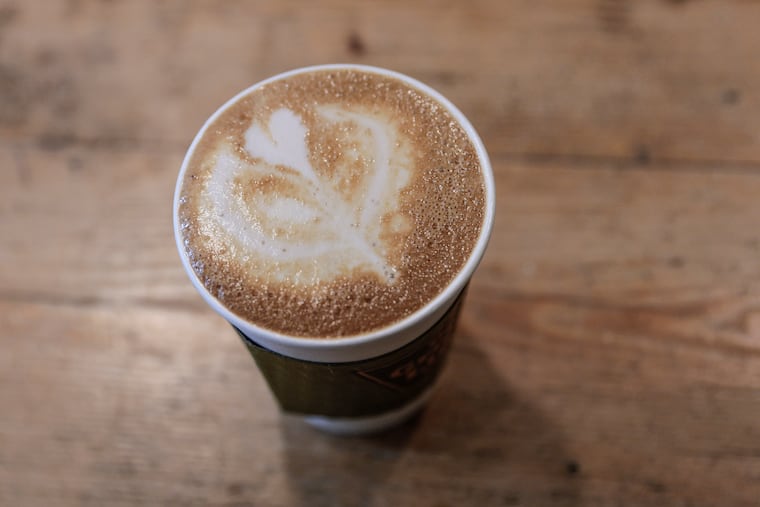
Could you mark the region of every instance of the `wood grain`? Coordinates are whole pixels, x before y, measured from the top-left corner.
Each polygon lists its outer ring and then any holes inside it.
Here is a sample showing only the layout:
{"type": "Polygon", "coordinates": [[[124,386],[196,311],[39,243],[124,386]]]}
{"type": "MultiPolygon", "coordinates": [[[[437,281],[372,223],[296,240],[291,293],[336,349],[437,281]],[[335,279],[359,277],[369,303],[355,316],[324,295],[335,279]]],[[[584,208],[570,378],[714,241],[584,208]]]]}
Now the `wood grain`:
{"type": "Polygon", "coordinates": [[[0,505],[423,506],[756,506],[760,497],[760,66],[760,4],[745,1],[623,0],[420,2],[399,1],[121,2],[74,0],[56,2],[0,0],[0,505]],[[259,79],[300,65],[345,61],[387,66],[424,80],[447,95],[473,120],[493,158],[498,198],[496,228],[488,251],[474,279],[441,388],[420,418],[388,434],[365,439],[327,437],[278,412],[262,378],[228,326],[202,303],[182,272],[171,233],[171,202],[176,174],[186,147],[206,117],[229,96],[259,79]]]}

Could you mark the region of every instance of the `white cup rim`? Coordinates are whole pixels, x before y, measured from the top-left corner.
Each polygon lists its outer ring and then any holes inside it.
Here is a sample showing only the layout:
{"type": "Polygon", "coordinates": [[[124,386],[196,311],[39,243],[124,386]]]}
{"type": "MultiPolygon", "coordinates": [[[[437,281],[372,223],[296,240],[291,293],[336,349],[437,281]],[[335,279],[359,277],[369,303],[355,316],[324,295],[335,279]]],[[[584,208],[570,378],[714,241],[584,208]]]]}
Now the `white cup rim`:
{"type": "MultiPolygon", "coordinates": [[[[470,122],[456,106],[433,88],[409,76],[379,67],[355,64],[328,64],[304,67],[281,73],[247,87],[223,104],[206,120],[189,147],[182,163],[176,184],[173,205],[173,223],[175,239],[180,257],[188,277],[207,303],[220,315],[253,339],[278,352],[309,360],[329,360],[333,358],[359,357],[363,354],[335,352],[339,350],[356,349],[368,344],[385,340],[415,326],[436,312],[442,313],[464,288],[481,260],[489,240],[493,226],[495,211],[495,187],[490,160],[481,139],[470,122]],[[436,100],[448,110],[466,131],[478,155],[486,192],[486,207],[481,232],[464,266],[444,290],[422,307],[406,317],[383,328],[369,332],[346,337],[315,337],[291,336],[273,331],[250,322],[231,311],[207,290],[190,264],[183,242],[178,215],[180,193],[189,162],[200,140],[209,126],[225,111],[242,98],[261,86],[299,74],[317,71],[351,69],[393,77],[421,91],[436,100]]],[[[372,347],[371,356],[377,355],[383,348],[372,347]]],[[[396,339],[393,344],[393,348],[406,343],[399,344],[396,339]]]]}

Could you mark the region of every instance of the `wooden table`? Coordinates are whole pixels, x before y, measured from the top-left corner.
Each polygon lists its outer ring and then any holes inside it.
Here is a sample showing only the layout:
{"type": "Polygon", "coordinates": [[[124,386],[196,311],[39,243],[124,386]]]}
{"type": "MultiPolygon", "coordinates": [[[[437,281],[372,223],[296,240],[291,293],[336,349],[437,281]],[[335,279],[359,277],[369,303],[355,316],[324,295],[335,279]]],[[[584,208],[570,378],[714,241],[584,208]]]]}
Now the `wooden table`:
{"type": "Polygon", "coordinates": [[[0,0],[0,506],[461,506],[755,506],[760,500],[760,3],[736,0],[408,1],[83,1],[0,0]],[[330,438],[279,412],[247,353],[226,324],[202,303],[181,269],[171,232],[171,202],[176,175],[185,149],[205,118],[228,97],[255,81],[296,66],[339,61],[359,62],[392,68],[426,81],[452,99],[471,118],[493,157],[498,193],[497,222],[490,248],[474,279],[442,386],[418,420],[388,434],[366,439],[330,438]]]}

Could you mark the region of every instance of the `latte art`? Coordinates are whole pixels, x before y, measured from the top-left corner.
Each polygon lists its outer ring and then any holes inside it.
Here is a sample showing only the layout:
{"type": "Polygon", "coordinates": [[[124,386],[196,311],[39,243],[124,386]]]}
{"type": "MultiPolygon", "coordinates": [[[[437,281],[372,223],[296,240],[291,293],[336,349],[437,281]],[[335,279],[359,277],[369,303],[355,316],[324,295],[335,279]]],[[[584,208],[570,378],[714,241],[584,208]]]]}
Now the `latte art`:
{"type": "Polygon", "coordinates": [[[228,243],[239,245],[237,261],[241,263],[267,264],[271,267],[263,274],[268,280],[297,285],[313,285],[334,280],[355,271],[373,274],[386,283],[393,283],[397,270],[388,258],[394,241],[403,242],[401,235],[410,231],[409,221],[398,211],[400,190],[409,183],[410,148],[389,119],[377,119],[367,113],[351,111],[336,105],[317,108],[316,121],[324,124],[325,129],[338,131],[334,149],[343,155],[331,167],[331,175],[322,175],[314,169],[306,141],[308,132],[301,118],[289,109],[278,109],[272,113],[265,127],[254,122],[244,133],[243,155],[225,143],[216,154],[215,168],[202,195],[211,214],[198,219],[201,230],[210,235],[222,230],[228,243]]]}
{"type": "Polygon", "coordinates": [[[335,69],[293,74],[253,87],[211,118],[194,143],[180,173],[176,213],[184,254],[201,285],[229,311],[262,328],[293,336],[333,338],[363,334],[388,326],[417,311],[443,291],[467,262],[484,226],[486,200],[485,183],[475,146],[448,109],[434,98],[401,79],[363,69],[335,69]]]}

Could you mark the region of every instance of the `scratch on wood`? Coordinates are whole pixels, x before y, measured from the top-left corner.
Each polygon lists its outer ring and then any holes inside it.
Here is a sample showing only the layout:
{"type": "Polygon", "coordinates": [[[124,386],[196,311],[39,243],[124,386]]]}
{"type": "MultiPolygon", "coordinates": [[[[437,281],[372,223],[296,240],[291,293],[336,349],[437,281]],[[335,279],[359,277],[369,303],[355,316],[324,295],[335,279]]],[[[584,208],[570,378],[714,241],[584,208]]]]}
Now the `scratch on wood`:
{"type": "Polygon", "coordinates": [[[363,40],[357,32],[351,32],[348,37],[347,42],[347,48],[349,52],[353,55],[358,56],[363,56],[366,52],[366,46],[363,40]]]}
{"type": "MultiPolygon", "coordinates": [[[[661,324],[657,322],[666,316],[683,323],[677,330],[670,330],[667,343],[715,354],[746,357],[760,356],[760,348],[751,340],[747,340],[745,333],[723,332],[711,324],[711,309],[719,302],[707,301],[666,305],[662,304],[628,304],[569,294],[524,294],[493,288],[481,288],[479,292],[485,296],[469,306],[480,305],[484,319],[492,320],[494,325],[507,325],[539,335],[552,336],[555,332],[532,320],[532,308],[552,304],[574,308],[588,312],[588,319],[583,325],[596,332],[602,330],[614,332],[621,330],[628,332],[635,330],[640,337],[639,343],[648,340],[659,343],[655,328],[661,324]]],[[[477,296],[471,295],[472,301],[477,296]]]]}
{"type": "Polygon", "coordinates": [[[597,17],[604,31],[611,33],[616,33],[625,30],[630,25],[630,6],[628,0],[600,0],[597,5],[597,17]]]}

